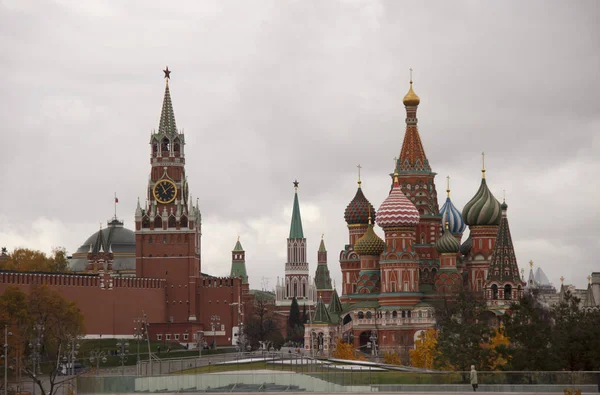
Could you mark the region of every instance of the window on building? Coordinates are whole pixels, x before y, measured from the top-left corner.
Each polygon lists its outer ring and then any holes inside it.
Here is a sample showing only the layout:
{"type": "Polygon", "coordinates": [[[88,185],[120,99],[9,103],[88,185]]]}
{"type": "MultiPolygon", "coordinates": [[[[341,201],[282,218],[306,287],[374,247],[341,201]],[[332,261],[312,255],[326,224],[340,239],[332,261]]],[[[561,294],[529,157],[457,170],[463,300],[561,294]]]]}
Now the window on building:
{"type": "Polygon", "coordinates": [[[183,335],[183,340],[187,340],[186,341],[188,340],[188,335],[189,334],[185,333],[183,335]]]}
{"type": "Polygon", "coordinates": [[[511,285],[507,284],[504,288],[504,299],[507,300],[513,299],[512,298],[512,289],[511,285]]]}
{"type": "Polygon", "coordinates": [[[369,319],[373,318],[372,317],[372,314],[369,310],[366,314],[366,318],[369,319]]]}
{"type": "Polygon", "coordinates": [[[175,334],[174,337],[175,340],[179,340],[179,336],[180,338],[179,334],[175,334]]]}
{"type": "Polygon", "coordinates": [[[161,341],[162,339],[162,334],[158,334],[156,335],[157,341],[161,341]]]}
{"type": "Polygon", "coordinates": [[[497,300],[498,298],[498,286],[495,284],[494,283],[491,287],[492,295],[492,299],[497,300]]]}
{"type": "Polygon", "coordinates": [[[364,313],[361,311],[358,312],[358,317],[359,319],[363,319],[364,317],[364,313]]]}

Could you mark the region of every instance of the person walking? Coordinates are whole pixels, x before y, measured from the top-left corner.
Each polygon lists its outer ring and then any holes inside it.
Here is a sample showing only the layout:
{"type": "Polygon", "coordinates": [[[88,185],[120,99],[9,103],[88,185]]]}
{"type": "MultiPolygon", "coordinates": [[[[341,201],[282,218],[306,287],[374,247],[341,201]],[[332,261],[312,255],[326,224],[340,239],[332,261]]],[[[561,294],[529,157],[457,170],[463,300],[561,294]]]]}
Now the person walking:
{"type": "Polygon", "coordinates": [[[476,391],[478,387],[478,383],[477,372],[474,365],[471,365],[470,377],[470,381],[473,388],[473,391],[476,391]]]}

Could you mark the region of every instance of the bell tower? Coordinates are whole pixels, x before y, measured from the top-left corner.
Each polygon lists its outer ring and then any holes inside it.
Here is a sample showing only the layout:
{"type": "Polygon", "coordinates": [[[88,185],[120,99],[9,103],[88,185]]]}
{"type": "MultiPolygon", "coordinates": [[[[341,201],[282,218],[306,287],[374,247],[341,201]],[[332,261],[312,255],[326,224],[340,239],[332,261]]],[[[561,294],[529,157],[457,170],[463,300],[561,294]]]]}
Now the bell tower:
{"type": "Polygon", "coordinates": [[[196,321],[196,281],[200,275],[200,265],[201,215],[197,203],[195,207],[189,196],[189,190],[185,170],[185,135],[177,130],[169,87],[170,71],[167,67],[164,71],[166,84],[158,131],[154,130],[150,137],[150,174],[147,187],[147,200],[143,207],[138,202],[135,214],[136,238],[136,277],[167,279],[165,321],[170,322],[196,321]]]}

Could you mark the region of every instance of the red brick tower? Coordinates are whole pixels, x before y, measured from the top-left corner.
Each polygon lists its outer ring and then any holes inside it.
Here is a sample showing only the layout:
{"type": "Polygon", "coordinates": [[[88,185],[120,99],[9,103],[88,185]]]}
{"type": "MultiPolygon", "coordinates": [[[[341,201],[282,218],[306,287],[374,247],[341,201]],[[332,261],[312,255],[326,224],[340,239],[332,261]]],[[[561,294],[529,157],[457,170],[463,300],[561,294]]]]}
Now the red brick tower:
{"type": "Polygon", "coordinates": [[[437,271],[438,254],[434,244],[440,236],[441,228],[441,218],[439,211],[436,188],[434,180],[436,174],[431,169],[421,141],[417,125],[417,110],[420,100],[413,90],[413,83],[411,74],[410,88],[403,100],[406,110],[406,129],[400,155],[396,162],[395,172],[397,173],[402,191],[406,196],[416,207],[420,215],[420,221],[416,227],[415,242],[413,248],[419,257],[422,274],[421,283],[431,283],[434,276],[428,274],[437,271]]]}
{"type": "Polygon", "coordinates": [[[179,322],[196,321],[196,282],[200,274],[200,253],[201,219],[199,209],[188,201],[188,187],[185,172],[184,135],[177,130],[169,88],[169,72],[168,68],[164,70],[166,82],[163,104],[158,131],[151,135],[150,144],[151,148],[150,155],[151,172],[147,190],[147,205],[142,209],[139,203],[135,213],[136,229],[136,277],[167,279],[165,318],[165,322],[179,322]]]}

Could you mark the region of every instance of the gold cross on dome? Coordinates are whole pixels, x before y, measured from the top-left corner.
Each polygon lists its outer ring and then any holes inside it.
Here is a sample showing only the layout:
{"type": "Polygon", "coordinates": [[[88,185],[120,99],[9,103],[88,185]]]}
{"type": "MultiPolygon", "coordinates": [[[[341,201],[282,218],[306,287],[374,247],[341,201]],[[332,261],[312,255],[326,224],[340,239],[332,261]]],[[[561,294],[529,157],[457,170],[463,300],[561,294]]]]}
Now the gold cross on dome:
{"type": "Polygon", "coordinates": [[[358,171],[358,180],[360,183],[361,179],[361,175],[360,172],[362,167],[361,166],[360,164],[357,165],[358,171]]]}
{"type": "Polygon", "coordinates": [[[530,260],[529,263],[531,268],[533,268],[533,264],[534,264],[533,260],[530,260]]]}
{"type": "Polygon", "coordinates": [[[565,278],[562,276],[560,277],[561,283],[561,284],[565,284],[564,283],[565,278]]]}

